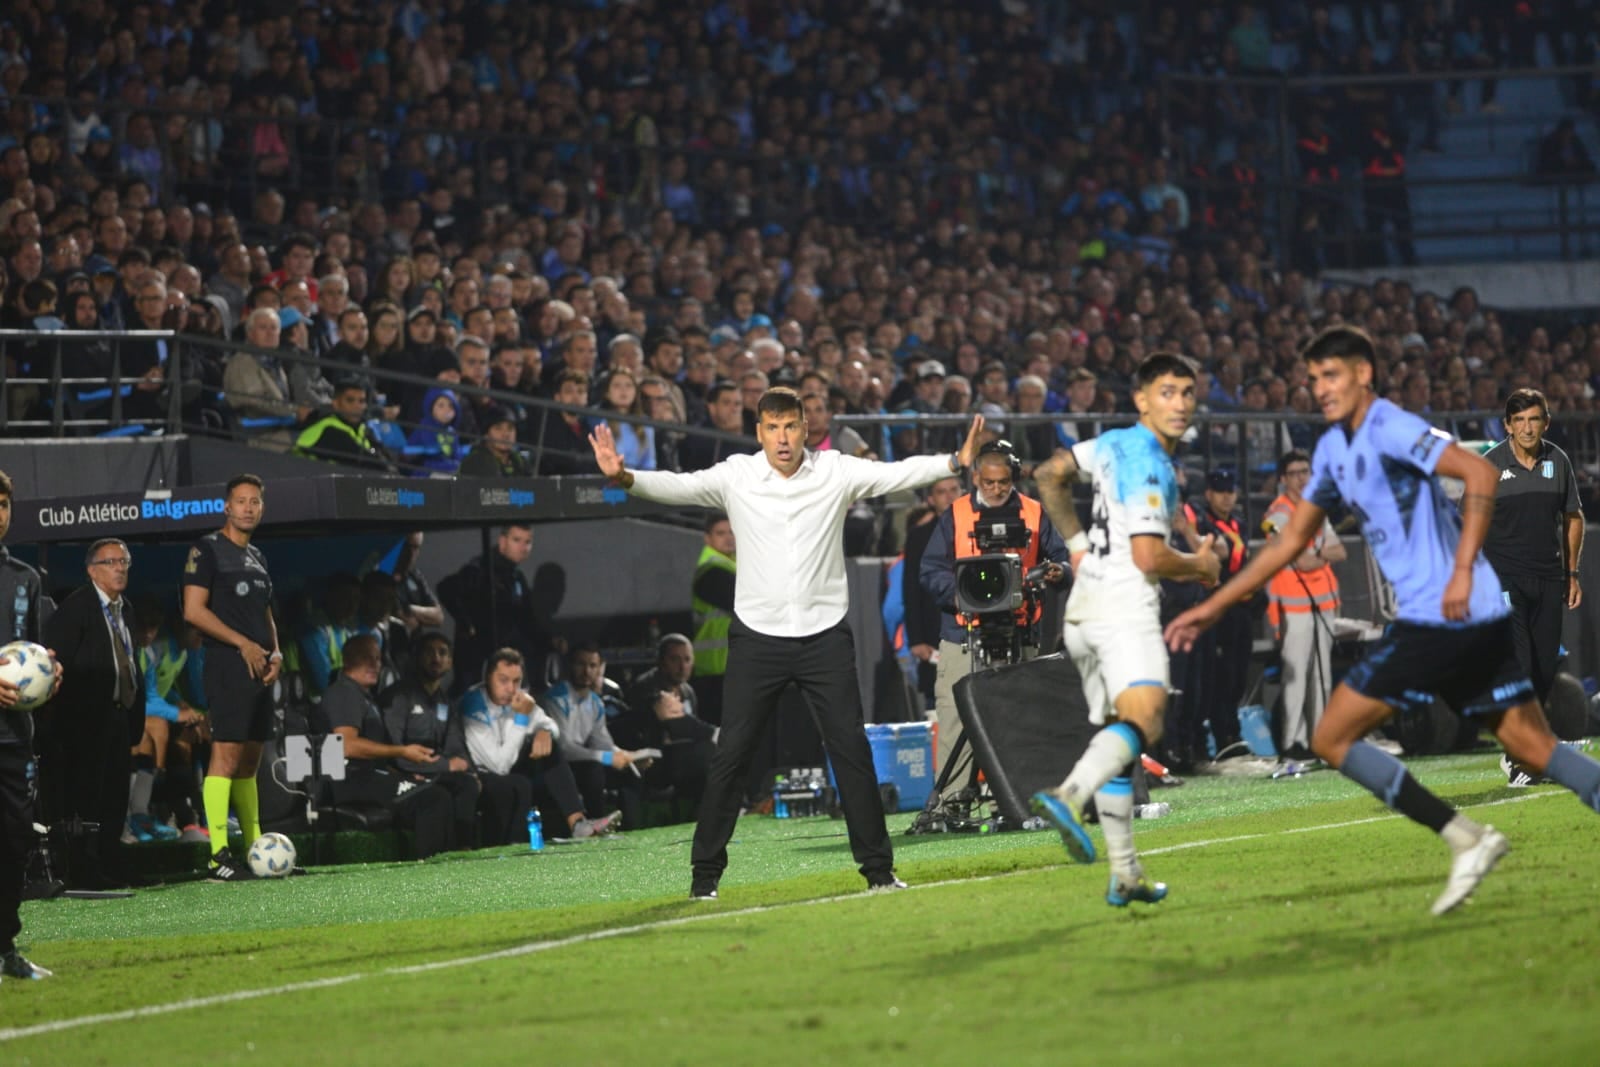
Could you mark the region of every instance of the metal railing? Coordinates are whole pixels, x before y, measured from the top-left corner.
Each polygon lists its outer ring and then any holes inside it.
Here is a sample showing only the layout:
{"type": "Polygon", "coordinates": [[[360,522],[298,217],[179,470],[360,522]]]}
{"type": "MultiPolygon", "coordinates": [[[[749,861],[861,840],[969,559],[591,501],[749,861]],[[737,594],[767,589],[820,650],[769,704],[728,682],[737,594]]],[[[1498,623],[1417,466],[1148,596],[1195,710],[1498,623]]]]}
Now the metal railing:
{"type": "MultiPolygon", "coordinates": [[[[325,382],[353,373],[370,381],[372,393],[394,397],[444,385],[463,397],[480,397],[521,412],[519,445],[538,471],[544,462],[545,428],[551,418],[574,414],[590,426],[603,419],[746,451],[753,447],[751,438],[710,428],[555,401],[518,391],[446,382],[420,374],[322,360],[311,354],[287,349],[264,350],[242,343],[165,331],[0,331],[0,434],[16,437],[180,433],[241,439],[303,423],[295,419],[269,419],[252,426],[237,410],[254,397],[229,396],[208,381],[199,369],[207,363],[218,369],[237,352],[302,367],[325,382]],[[163,344],[160,383],[136,403],[140,378],[125,361],[125,345],[163,344]],[[68,374],[69,355],[87,344],[102,344],[107,371],[97,375],[68,374]],[[6,369],[14,363],[26,371],[15,375],[6,369]]],[[[1290,447],[1311,448],[1326,426],[1319,414],[1241,411],[1200,413],[1190,440],[1179,450],[1180,467],[1196,478],[1221,466],[1239,472],[1240,503],[1250,521],[1276,493],[1272,471],[1279,456],[1290,447]]],[[[900,413],[833,416],[833,426],[855,429],[877,455],[895,455],[894,435],[909,432],[900,444],[936,441],[926,452],[955,446],[969,425],[971,415],[900,413]]],[[[1550,435],[1568,451],[1587,497],[1600,488],[1600,421],[1581,413],[1555,412],[1550,435]]],[[[1034,427],[1050,427],[1049,449],[1060,443],[1057,426],[1074,438],[1133,423],[1131,413],[1008,413],[1002,417],[1006,436],[1015,443],[1034,427]]],[[[1429,420],[1463,439],[1481,438],[1488,427],[1499,436],[1501,412],[1463,411],[1432,414],[1429,420]]],[[[422,473],[402,455],[396,458],[401,469],[422,473]]],[[[349,458],[342,454],[315,455],[310,456],[336,462],[349,458]]],[[[418,423],[402,417],[397,424],[407,432],[418,423]]],[[[1028,465],[1049,454],[1044,448],[1028,465]]]]}
{"type": "MultiPolygon", "coordinates": [[[[1253,530],[1277,492],[1275,471],[1278,458],[1292,447],[1310,452],[1328,425],[1320,414],[1241,412],[1203,412],[1196,416],[1192,431],[1175,456],[1188,496],[1199,496],[1206,472],[1225,467],[1237,473],[1240,506],[1248,529],[1253,530]]],[[[1563,447],[1571,459],[1587,506],[1600,502],[1600,421],[1584,413],[1554,412],[1549,436],[1563,447]]],[[[870,441],[895,430],[942,431],[957,438],[970,425],[970,414],[911,415],[904,414],[835,415],[834,426],[849,426],[870,441]]],[[[992,421],[1003,421],[1005,438],[1015,445],[1029,427],[1086,424],[1092,434],[1135,423],[1137,416],[1127,413],[1008,413],[992,421]]],[[[1428,414],[1428,421],[1466,442],[1482,441],[1485,427],[1503,437],[1502,411],[1463,411],[1428,414]]],[[[1026,475],[1043,455],[1023,462],[1026,475]]],[[[1087,489],[1080,492],[1080,506],[1087,500],[1087,489]]]]}
{"type": "MultiPolygon", "coordinates": [[[[1590,172],[1539,173],[1536,162],[1538,140],[1562,118],[1576,117],[1581,130],[1593,127],[1570,97],[1574,83],[1595,76],[1589,67],[1556,67],[1336,76],[1210,76],[1169,71],[1160,77],[1163,115],[1183,156],[1190,160],[1215,147],[1249,142],[1263,149],[1253,160],[1259,172],[1258,220],[1281,258],[1307,267],[1380,266],[1392,261],[1386,246],[1391,243],[1402,260],[1417,241],[1497,240],[1511,254],[1549,245],[1563,258],[1589,256],[1600,244],[1600,193],[1588,189],[1600,176],[1590,172]],[[1514,82],[1549,82],[1556,104],[1548,111],[1446,116],[1445,107],[1463,85],[1514,82]],[[1382,112],[1408,161],[1399,207],[1375,194],[1363,175],[1359,139],[1372,112],[1382,112]],[[1487,151],[1462,156],[1492,156],[1491,174],[1417,176],[1421,148],[1449,153],[1437,143],[1447,122],[1451,130],[1467,130],[1484,140],[1487,151]],[[1296,157],[1297,124],[1312,110],[1325,114],[1339,179],[1313,182],[1299,172],[1296,157]],[[1506,204],[1490,207],[1481,193],[1490,188],[1517,192],[1506,204]],[[1331,100],[1350,91],[1373,90],[1373,100],[1331,100]]],[[[1192,171],[1170,177],[1191,196],[1191,216],[1203,215],[1207,206],[1226,212],[1240,187],[1216,176],[1192,171]]]]}
{"type": "MultiPolygon", "coordinates": [[[[377,366],[344,364],[292,349],[265,350],[244,343],[171,331],[0,331],[0,412],[0,435],[46,437],[184,433],[248,439],[256,434],[289,428],[284,418],[242,414],[249,401],[317,407],[285,396],[229,395],[201,370],[206,363],[219,372],[234,354],[245,353],[291,367],[302,367],[330,388],[333,381],[350,374],[371,382],[370,392],[396,397],[405,392],[445,386],[461,397],[484,398],[525,413],[519,445],[538,470],[545,459],[543,443],[549,419],[573,413],[591,424],[603,419],[727,445],[748,447],[750,439],[718,430],[581,405],[567,405],[530,393],[452,382],[377,366]],[[129,346],[161,344],[159,384],[145,391],[157,399],[137,406],[129,401],[138,392],[140,377],[125,368],[129,346]],[[72,375],[67,372],[75,354],[87,345],[98,345],[107,370],[98,375],[72,375]],[[12,374],[6,369],[16,363],[25,373],[12,374]]],[[[415,429],[420,423],[404,417],[394,421],[405,431],[415,429]]],[[[340,455],[316,455],[312,458],[338,460],[340,455]]]]}

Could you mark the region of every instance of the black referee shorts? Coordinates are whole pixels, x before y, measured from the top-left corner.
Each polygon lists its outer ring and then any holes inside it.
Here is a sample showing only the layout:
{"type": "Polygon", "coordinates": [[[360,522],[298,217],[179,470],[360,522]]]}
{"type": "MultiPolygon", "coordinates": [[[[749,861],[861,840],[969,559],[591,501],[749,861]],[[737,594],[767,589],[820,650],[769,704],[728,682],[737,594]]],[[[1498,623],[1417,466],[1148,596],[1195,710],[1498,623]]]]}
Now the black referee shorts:
{"type": "Polygon", "coordinates": [[[208,646],[205,650],[203,679],[213,740],[233,743],[270,740],[274,735],[275,713],[272,689],[251,677],[242,656],[234,649],[208,646]]]}
{"type": "Polygon", "coordinates": [[[1454,627],[1395,622],[1341,681],[1359,694],[1399,707],[1428,702],[1436,695],[1461,715],[1497,714],[1534,698],[1534,689],[1527,672],[1518,660],[1509,616],[1485,623],[1454,627]]]}

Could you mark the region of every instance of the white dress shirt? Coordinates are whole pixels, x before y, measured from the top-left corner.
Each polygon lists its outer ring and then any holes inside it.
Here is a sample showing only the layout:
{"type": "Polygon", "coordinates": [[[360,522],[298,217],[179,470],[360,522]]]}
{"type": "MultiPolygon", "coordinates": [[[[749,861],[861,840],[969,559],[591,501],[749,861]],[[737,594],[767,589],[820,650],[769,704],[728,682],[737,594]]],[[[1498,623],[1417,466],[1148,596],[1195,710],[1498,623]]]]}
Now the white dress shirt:
{"type": "Polygon", "coordinates": [[[747,627],[771,637],[804,637],[830,629],[846,615],[848,591],[844,561],[843,528],[850,505],[858,500],[925,485],[951,476],[951,455],[918,456],[891,463],[860,459],[834,451],[807,452],[795,473],[786,479],[773,468],[763,453],[732,456],[706,470],[690,473],[633,470],[632,493],[663,504],[717,508],[726,512],[737,540],[735,614],[747,627]]]}

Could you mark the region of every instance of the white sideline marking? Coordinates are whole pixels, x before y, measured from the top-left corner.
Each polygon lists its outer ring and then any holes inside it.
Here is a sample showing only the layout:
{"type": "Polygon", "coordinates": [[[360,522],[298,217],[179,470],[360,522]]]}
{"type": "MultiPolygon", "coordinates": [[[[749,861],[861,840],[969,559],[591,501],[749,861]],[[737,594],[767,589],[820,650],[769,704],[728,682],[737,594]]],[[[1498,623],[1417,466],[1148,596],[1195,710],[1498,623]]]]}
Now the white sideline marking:
{"type": "MultiPolygon", "coordinates": [[[[786,909],[863,899],[863,891],[842,895],[683,916],[585,933],[559,939],[531,942],[488,953],[309,980],[52,1021],[21,1027],[0,1029],[0,1043],[92,1026],[121,1022],[299,992],[339,986],[371,978],[426,973],[531,955],[577,945],[716,920],[745,917],[786,909]]],[[[1320,825],[1202,840],[1141,851],[1141,855],[1150,856],[1291,834],[1340,829],[1403,818],[1398,815],[1385,815],[1320,825]]],[[[1078,865],[1065,864],[925,883],[911,887],[916,890],[989,881],[1078,865]]],[[[1468,806],[1472,808],[1500,806],[1567,794],[1563,791],[1542,791],[1468,806]]]]}

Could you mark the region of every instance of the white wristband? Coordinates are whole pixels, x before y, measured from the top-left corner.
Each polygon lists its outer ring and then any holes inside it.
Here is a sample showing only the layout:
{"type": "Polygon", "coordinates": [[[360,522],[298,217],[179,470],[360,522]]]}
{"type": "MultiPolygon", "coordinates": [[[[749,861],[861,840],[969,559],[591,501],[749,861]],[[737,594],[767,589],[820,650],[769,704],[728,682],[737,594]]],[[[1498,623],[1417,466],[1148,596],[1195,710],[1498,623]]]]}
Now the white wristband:
{"type": "Polygon", "coordinates": [[[1080,530],[1069,538],[1066,543],[1069,554],[1073,555],[1090,550],[1090,544],[1086,533],[1080,530]]]}

